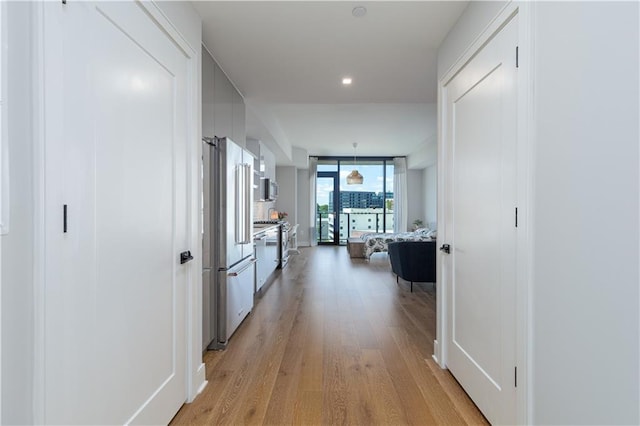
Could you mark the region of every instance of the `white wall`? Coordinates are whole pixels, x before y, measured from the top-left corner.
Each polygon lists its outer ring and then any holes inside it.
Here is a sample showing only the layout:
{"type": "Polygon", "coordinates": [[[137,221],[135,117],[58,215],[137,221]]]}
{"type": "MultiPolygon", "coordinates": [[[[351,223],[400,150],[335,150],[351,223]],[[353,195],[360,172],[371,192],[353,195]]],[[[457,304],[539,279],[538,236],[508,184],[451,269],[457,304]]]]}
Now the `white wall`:
{"type": "Polygon", "coordinates": [[[423,201],[423,212],[425,224],[432,229],[437,229],[437,165],[432,165],[424,170],[422,175],[424,196],[423,201]]]}
{"type": "Polygon", "coordinates": [[[1,424],[33,424],[32,402],[33,398],[34,334],[34,209],[33,156],[34,134],[32,128],[32,96],[33,92],[29,73],[33,70],[31,55],[32,36],[31,31],[33,23],[31,13],[34,4],[7,1],[8,49],[6,109],[8,114],[9,161],[10,165],[10,231],[8,235],[1,237],[2,249],[2,346],[2,419],[1,424]]]}
{"type": "Polygon", "coordinates": [[[298,231],[298,246],[310,246],[310,231],[311,227],[310,218],[310,198],[309,169],[297,169],[297,202],[298,222],[299,226],[298,231]]]}
{"type": "Polygon", "coordinates": [[[639,424],[639,273],[638,174],[639,60],[638,3],[580,2],[576,3],[536,3],[534,75],[536,89],[536,117],[534,219],[535,234],[533,300],[534,333],[533,338],[533,420],[541,424],[639,424]]]}
{"type": "MultiPolygon", "coordinates": [[[[533,63],[534,104],[532,176],[533,182],[531,229],[533,238],[530,327],[532,331],[531,340],[530,414],[534,424],[639,424],[639,416],[639,323],[639,138],[639,19],[638,2],[541,2],[534,4],[533,52],[520,51],[533,63]]],[[[502,7],[503,3],[471,2],[439,50],[439,76],[443,75],[502,7]]]]}
{"type": "Polygon", "coordinates": [[[407,156],[407,167],[410,169],[423,169],[437,163],[437,134],[431,135],[420,143],[420,149],[412,153],[407,156]]]}
{"type": "Polygon", "coordinates": [[[425,225],[426,221],[424,213],[424,199],[423,176],[423,170],[417,170],[409,169],[407,172],[407,192],[408,196],[407,209],[407,222],[408,230],[411,230],[413,223],[416,219],[421,219],[425,225]]]}
{"type": "Polygon", "coordinates": [[[259,221],[270,220],[270,214],[274,211],[270,209],[276,209],[276,201],[254,201],[253,205],[254,207],[253,213],[254,221],[259,221]]]}
{"type": "Polygon", "coordinates": [[[288,216],[287,220],[292,224],[298,223],[297,204],[297,171],[295,167],[291,166],[278,166],[276,169],[276,181],[279,187],[279,193],[275,205],[276,209],[280,212],[287,212],[288,216]]]}

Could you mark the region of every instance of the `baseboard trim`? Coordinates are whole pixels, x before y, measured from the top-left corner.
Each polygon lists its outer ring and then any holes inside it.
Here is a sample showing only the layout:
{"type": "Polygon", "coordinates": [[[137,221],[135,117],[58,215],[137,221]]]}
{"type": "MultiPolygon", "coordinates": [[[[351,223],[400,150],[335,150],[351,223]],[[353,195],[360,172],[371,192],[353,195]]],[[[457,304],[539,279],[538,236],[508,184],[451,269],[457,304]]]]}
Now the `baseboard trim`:
{"type": "Polygon", "coordinates": [[[441,368],[446,368],[444,364],[440,361],[441,357],[439,356],[443,354],[441,352],[442,348],[440,346],[439,342],[436,338],[433,343],[434,347],[434,352],[432,356],[432,358],[440,367],[441,368]]]}
{"type": "Polygon", "coordinates": [[[186,403],[192,403],[198,395],[204,390],[208,383],[206,379],[206,365],[202,362],[195,373],[193,380],[194,387],[186,403]]]}

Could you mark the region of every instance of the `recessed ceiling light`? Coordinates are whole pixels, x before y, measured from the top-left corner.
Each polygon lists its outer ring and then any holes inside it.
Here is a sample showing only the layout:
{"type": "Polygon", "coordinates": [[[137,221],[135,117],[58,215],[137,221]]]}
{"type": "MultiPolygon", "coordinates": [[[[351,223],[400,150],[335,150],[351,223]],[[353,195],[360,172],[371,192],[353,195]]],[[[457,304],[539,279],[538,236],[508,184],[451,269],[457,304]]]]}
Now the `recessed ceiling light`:
{"type": "Polygon", "coordinates": [[[350,85],[352,83],[352,79],[348,77],[346,77],[342,79],[342,84],[345,85],[350,85]]]}
{"type": "Polygon", "coordinates": [[[362,17],[366,15],[367,11],[368,10],[364,7],[362,6],[358,6],[354,8],[353,7],[352,14],[355,17],[362,17]]]}

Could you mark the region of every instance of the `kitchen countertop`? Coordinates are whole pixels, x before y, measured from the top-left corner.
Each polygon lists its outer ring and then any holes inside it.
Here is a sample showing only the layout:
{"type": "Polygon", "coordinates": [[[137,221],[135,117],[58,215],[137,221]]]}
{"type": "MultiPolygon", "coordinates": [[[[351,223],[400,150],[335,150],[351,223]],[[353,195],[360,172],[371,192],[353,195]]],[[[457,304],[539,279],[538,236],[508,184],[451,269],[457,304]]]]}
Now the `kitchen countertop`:
{"type": "Polygon", "coordinates": [[[262,224],[254,224],[254,229],[253,234],[254,236],[258,234],[266,231],[272,229],[274,229],[280,226],[280,223],[274,224],[266,224],[260,223],[262,224]]]}

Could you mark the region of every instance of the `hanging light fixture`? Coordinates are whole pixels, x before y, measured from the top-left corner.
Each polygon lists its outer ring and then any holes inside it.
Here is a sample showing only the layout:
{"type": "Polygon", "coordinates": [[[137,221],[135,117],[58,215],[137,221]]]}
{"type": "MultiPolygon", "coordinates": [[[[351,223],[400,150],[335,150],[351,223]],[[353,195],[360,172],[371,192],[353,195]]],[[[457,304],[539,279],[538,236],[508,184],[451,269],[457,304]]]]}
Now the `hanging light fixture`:
{"type": "Polygon", "coordinates": [[[356,167],[357,164],[356,159],[356,149],[358,144],[357,143],[353,143],[354,151],[354,168],[351,172],[346,178],[347,182],[348,185],[361,184],[363,184],[363,177],[358,171],[356,167]]]}

